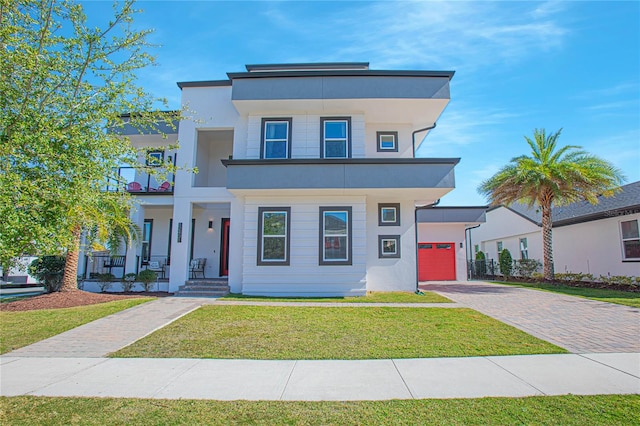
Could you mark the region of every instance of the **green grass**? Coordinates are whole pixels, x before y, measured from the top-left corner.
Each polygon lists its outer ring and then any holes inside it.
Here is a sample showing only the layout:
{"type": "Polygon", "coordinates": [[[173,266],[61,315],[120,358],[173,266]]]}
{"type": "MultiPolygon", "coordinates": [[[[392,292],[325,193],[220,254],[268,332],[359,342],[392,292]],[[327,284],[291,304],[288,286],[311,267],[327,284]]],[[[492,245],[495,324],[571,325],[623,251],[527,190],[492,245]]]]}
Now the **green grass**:
{"type": "Polygon", "coordinates": [[[379,359],[558,353],[567,351],[470,309],[455,308],[345,307],[279,307],[269,306],[219,305],[204,306],[129,346],[118,351],[110,356],[119,357],[258,359],[379,359]]]}
{"type": "Polygon", "coordinates": [[[560,284],[540,283],[531,283],[509,282],[493,281],[497,284],[503,284],[523,287],[575,296],[595,300],[623,305],[640,308],[640,293],[596,288],[574,287],[560,284]]]}
{"type": "Polygon", "coordinates": [[[0,353],[5,353],[50,337],[108,315],[148,301],[153,298],[137,298],[72,308],[36,310],[17,312],[0,311],[0,353]]]}
{"type": "Polygon", "coordinates": [[[405,292],[369,292],[366,296],[354,297],[309,298],[299,298],[255,296],[248,296],[240,294],[229,294],[220,300],[223,300],[286,302],[324,302],[347,303],[451,303],[452,301],[445,297],[432,292],[425,292],[421,295],[405,292]]]}
{"type": "Polygon", "coordinates": [[[469,425],[623,425],[640,424],[640,395],[612,395],[580,396],[557,396],[514,398],[446,399],[373,401],[351,402],[249,401],[158,400],[123,398],[94,398],[0,397],[0,424],[13,425],[160,425],[198,424],[215,425],[469,425]]]}

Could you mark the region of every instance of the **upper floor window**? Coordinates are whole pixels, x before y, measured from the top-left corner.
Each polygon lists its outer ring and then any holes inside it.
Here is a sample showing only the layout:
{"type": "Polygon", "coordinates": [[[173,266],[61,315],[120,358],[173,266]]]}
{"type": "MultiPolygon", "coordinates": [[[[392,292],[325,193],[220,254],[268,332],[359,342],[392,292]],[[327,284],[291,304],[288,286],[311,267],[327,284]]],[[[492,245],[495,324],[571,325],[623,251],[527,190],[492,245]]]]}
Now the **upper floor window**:
{"type": "Polygon", "coordinates": [[[291,126],[292,118],[262,118],[261,158],[268,159],[290,158],[291,126]]]}
{"type": "Polygon", "coordinates": [[[527,238],[520,238],[519,242],[520,246],[520,258],[523,259],[529,259],[528,252],[528,247],[527,238]]]}
{"type": "Polygon", "coordinates": [[[378,214],[379,226],[400,226],[400,203],[379,203],[378,206],[378,214]]]}
{"type": "Polygon", "coordinates": [[[383,132],[381,131],[376,133],[377,135],[377,152],[398,152],[398,132],[383,132]]]}
{"type": "Polygon", "coordinates": [[[623,251],[623,260],[640,260],[640,234],[638,220],[632,220],[630,221],[623,221],[620,223],[621,227],[623,251]]]}
{"type": "Polygon", "coordinates": [[[149,153],[148,151],[146,163],[149,166],[158,166],[162,164],[164,160],[164,151],[150,151],[149,153]]]}
{"type": "Polygon", "coordinates": [[[351,154],[351,121],[350,117],[337,117],[331,118],[325,117],[321,119],[321,158],[350,158],[351,154]]]}

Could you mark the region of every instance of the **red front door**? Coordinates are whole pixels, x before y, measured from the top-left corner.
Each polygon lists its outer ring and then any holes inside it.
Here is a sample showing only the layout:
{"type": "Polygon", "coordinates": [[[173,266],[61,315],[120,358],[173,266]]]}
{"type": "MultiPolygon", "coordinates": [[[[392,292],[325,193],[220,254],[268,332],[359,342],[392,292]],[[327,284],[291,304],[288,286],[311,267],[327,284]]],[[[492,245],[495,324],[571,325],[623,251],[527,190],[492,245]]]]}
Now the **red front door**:
{"type": "Polygon", "coordinates": [[[455,259],[455,243],[418,243],[419,281],[452,280],[456,280],[455,259]]]}
{"type": "Polygon", "coordinates": [[[223,218],[222,221],[221,249],[220,250],[221,255],[220,260],[220,276],[228,276],[229,260],[229,237],[230,223],[230,219],[226,218],[223,218]]]}

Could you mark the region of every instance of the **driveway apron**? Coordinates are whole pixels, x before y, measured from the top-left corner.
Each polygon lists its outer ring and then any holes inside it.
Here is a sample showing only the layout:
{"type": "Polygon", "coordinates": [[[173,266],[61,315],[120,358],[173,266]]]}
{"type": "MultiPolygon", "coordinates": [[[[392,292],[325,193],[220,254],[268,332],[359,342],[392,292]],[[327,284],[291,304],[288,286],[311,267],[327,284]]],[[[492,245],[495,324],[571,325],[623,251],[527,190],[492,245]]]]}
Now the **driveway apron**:
{"type": "Polygon", "coordinates": [[[438,283],[421,283],[421,289],[438,293],[452,300],[566,349],[574,353],[621,353],[640,352],[640,309],[631,307],[542,291],[483,282],[440,282],[438,283]]]}

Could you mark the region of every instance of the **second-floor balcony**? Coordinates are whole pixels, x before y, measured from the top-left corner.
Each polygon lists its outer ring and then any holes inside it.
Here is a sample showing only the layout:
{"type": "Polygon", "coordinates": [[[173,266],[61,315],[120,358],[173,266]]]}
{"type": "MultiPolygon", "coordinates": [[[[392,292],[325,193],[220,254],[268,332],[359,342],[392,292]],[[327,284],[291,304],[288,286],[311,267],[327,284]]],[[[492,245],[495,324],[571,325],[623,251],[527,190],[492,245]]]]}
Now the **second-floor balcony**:
{"type": "MultiPolygon", "coordinates": [[[[132,167],[120,167],[117,171],[119,181],[124,183],[124,188],[129,192],[133,194],[164,195],[173,194],[174,190],[175,175],[172,173],[168,173],[162,178],[132,167]]],[[[116,191],[119,189],[118,182],[114,180],[106,187],[107,191],[116,191]]]]}

